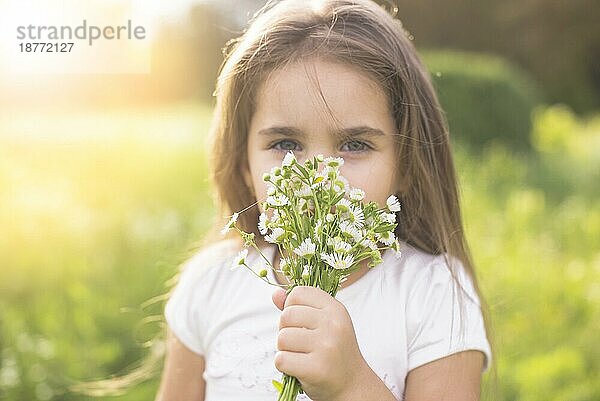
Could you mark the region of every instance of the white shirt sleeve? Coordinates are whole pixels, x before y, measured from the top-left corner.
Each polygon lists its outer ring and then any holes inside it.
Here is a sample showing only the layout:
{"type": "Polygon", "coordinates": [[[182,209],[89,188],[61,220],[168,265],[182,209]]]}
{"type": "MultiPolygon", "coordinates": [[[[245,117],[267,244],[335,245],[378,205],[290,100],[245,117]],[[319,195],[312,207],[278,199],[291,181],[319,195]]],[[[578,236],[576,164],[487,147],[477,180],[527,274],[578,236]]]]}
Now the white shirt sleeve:
{"type": "Polygon", "coordinates": [[[478,298],[471,281],[460,262],[454,258],[457,276],[467,294],[458,286],[440,257],[434,262],[423,268],[418,273],[408,298],[406,315],[407,319],[408,363],[407,367],[409,371],[424,364],[464,350],[481,350],[485,355],[483,373],[488,369],[492,358],[490,346],[486,337],[486,332],[478,298]],[[465,324],[461,328],[461,316],[465,324]]]}
{"type": "Polygon", "coordinates": [[[199,312],[197,306],[202,297],[200,293],[201,289],[198,288],[201,283],[198,279],[198,267],[188,261],[182,268],[177,284],[173,290],[165,306],[165,319],[171,330],[179,340],[188,348],[197,354],[204,355],[204,350],[202,334],[203,316],[199,312]]]}
{"type": "Polygon", "coordinates": [[[182,266],[177,284],[171,293],[170,297],[165,306],[164,314],[166,322],[173,333],[187,348],[200,355],[205,355],[204,340],[208,325],[211,320],[211,313],[215,308],[211,307],[211,300],[214,296],[215,287],[219,268],[224,267],[223,263],[230,261],[232,251],[235,247],[235,242],[225,240],[207,246],[197,253],[182,266]]]}

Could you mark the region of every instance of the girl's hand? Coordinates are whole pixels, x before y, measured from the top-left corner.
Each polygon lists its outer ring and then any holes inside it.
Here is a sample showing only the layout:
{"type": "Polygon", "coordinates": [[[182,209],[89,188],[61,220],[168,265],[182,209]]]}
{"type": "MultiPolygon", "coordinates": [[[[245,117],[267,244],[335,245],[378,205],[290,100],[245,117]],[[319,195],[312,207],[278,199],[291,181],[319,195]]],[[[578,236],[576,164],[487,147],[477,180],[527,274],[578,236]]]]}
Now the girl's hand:
{"type": "Polygon", "coordinates": [[[363,382],[364,377],[371,372],[359,349],[350,315],[344,305],[326,292],[318,288],[309,286],[296,286],[287,296],[283,289],[276,290],[271,297],[278,308],[283,311],[280,318],[277,342],[278,351],[275,356],[275,366],[279,371],[295,377],[299,380],[305,393],[314,401],[333,401],[350,399],[349,395],[363,382]]]}

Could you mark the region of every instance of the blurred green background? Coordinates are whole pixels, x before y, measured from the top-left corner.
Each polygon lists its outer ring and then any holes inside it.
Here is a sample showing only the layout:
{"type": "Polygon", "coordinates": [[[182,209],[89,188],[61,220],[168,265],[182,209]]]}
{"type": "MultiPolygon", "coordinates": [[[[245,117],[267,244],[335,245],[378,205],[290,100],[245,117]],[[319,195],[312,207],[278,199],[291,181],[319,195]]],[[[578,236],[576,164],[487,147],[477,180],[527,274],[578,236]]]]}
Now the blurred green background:
{"type": "MultiPolygon", "coordinates": [[[[162,329],[160,320],[167,284],[213,222],[223,220],[215,214],[207,178],[206,137],[212,113],[214,83],[226,40],[239,34],[261,2],[249,1],[182,3],[177,18],[163,19],[154,43],[152,75],[61,76],[45,81],[0,74],[0,400],[74,400],[93,399],[67,390],[76,380],[101,379],[130,372],[145,359],[161,353],[146,342],[162,329]]],[[[449,121],[458,171],[467,237],[472,248],[481,288],[492,309],[501,400],[588,401],[600,399],[600,345],[600,94],[600,30],[591,1],[555,2],[537,0],[464,2],[450,0],[433,6],[431,1],[404,1],[398,13],[429,69],[449,121]]],[[[159,370],[154,379],[142,382],[120,396],[94,398],[100,400],[150,400],[156,395],[159,370]]]]}

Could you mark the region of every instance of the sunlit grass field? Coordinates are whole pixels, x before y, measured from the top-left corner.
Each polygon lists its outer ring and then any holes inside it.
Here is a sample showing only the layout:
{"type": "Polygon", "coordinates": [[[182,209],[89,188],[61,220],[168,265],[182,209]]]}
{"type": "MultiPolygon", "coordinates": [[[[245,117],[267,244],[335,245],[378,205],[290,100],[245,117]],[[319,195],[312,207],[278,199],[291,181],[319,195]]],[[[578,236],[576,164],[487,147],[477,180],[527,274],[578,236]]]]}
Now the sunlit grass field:
{"type": "MultiPolygon", "coordinates": [[[[72,380],[103,378],[128,372],[149,352],[143,345],[161,328],[159,322],[143,319],[163,313],[161,301],[142,308],[144,302],[167,291],[166,284],[216,218],[207,176],[206,136],[211,116],[211,107],[194,104],[179,104],[149,109],[44,112],[40,111],[3,113],[0,121],[0,400],[81,400],[90,398],[65,391],[72,380]]],[[[589,401],[600,399],[600,347],[597,342],[600,326],[600,118],[580,121],[568,109],[557,106],[536,111],[532,136],[534,152],[519,153],[495,143],[474,153],[455,147],[467,234],[476,262],[479,281],[492,310],[502,400],[589,401]]],[[[158,385],[158,377],[118,397],[97,399],[126,400],[153,399],[158,385]]]]}

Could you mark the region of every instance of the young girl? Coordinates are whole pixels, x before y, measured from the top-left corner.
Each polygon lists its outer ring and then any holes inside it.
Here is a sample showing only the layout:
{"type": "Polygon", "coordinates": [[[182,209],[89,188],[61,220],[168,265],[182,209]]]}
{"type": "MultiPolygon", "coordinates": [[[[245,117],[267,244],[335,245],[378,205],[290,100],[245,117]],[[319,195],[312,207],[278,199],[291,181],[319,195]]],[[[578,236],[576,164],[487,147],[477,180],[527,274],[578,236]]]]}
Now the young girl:
{"type": "MultiPolygon", "coordinates": [[[[205,247],[184,264],[178,282],[165,307],[169,340],[158,400],[255,401],[277,400],[277,392],[271,381],[286,373],[299,378],[305,393],[298,398],[317,401],[368,400],[479,400],[481,375],[492,365],[492,349],[487,337],[487,307],[480,293],[463,231],[447,126],[429,77],[399,21],[370,0],[327,0],[319,1],[283,1],[265,6],[230,49],[218,79],[213,126],[212,177],[222,217],[242,210],[237,223],[245,232],[254,232],[261,251],[277,270],[280,257],[277,246],[264,240],[257,227],[267,188],[261,175],[279,163],[290,149],[300,161],[318,154],[344,158],[341,173],[353,187],[364,189],[366,199],[383,205],[390,194],[397,195],[403,208],[395,234],[401,243],[401,256],[385,250],[382,263],[371,270],[365,264],[344,282],[335,298],[315,287],[296,287],[288,294],[243,269],[229,270],[231,259],[243,246],[233,229],[225,239],[217,233],[226,220],[218,221],[205,247]]],[[[267,263],[251,247],[246,262],[259,268],[267,263]]],[[[269,282],[283,287],[288,282],[279,270],[269,272],[269,282]]]]}

